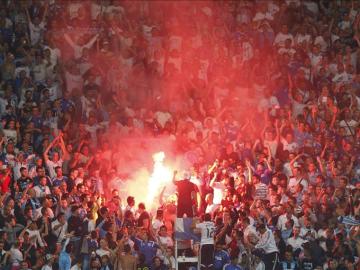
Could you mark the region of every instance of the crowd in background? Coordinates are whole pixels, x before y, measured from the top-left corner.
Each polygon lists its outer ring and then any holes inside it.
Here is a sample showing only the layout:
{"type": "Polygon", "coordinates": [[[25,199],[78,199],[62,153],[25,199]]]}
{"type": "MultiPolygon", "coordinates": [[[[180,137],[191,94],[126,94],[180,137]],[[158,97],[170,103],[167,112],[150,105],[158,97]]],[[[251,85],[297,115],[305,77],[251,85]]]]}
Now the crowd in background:
{"type": "MultiPolygon", "coordinates": [[[[0,269],[85,270],[175,269],[174,231],[175,203],[163,197],[161,208],[150,214],[148,206],[108,184],[127,182],[127,174],[121,173],[130,161],[143,153],[126,151],[126,145],[117,144],[118,138],[164,138],[173,142],[177,154],[185,156],[192,164],[186,178],[198,186],[200,197],[197,207],[198,217],[207,212],[215,223],[214,269],[267,269],[260,254],[253,252],[264,228],[274,237],[279,254],[278,269],[358,269],[360,250],[359,212],[360,146],[360,28],[360,2],[337,0],[198,1],[115,1],[16,0],[0,2],[0,114],[1,118],[0,143],[0,269]]],[[[181,241],[178,248],[190,256],[199,254],[192,241],[181,241]]],[[[187,269],[195,266],[181,265],[187,269]]]]}

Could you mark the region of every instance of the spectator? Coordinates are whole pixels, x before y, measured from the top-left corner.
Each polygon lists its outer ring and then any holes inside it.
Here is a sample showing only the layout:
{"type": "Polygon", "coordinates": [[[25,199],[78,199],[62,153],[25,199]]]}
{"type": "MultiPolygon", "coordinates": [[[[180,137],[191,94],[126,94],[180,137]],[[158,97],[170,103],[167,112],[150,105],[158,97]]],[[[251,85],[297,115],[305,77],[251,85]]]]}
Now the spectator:
{"type": "MultiPolygon", "coordinates": [[[[0,209],[0,269],[129,269],[140,268],[174,269],[182,254],[198,256],[197,245],[188,240],[175,242],[173,233],[189,222],[207,214],[207,221],[215,226],[214,238],[207,238],[215,247],[213,262],[215,269],[252,269],[284,268],[319,269],[357,269],[359,254],[358,224],[359,220],[359,107],[359,5],[357,1],[315,1],[299,0],[259,1],[183,1],[179,3],[152,1],[3,1],[0,14],[0,209]],[[152,155],[160,149],[167,154],[166,164],[186,171],[181,180],[156,190],[160,198],[150,202],[139,194],[147,188],[139,184],[147,180],[142,173],[152,155]],[[280,263],[272,263],[278,254],[280,263]]],[[[195,267],[180,264],[178,269],[195,267]]]]}

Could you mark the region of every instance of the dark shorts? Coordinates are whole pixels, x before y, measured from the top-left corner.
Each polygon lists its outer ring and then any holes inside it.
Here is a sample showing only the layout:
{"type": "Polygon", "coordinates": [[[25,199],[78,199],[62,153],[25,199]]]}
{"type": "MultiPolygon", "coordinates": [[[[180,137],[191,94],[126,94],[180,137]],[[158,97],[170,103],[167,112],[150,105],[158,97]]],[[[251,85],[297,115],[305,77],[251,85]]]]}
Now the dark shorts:
{"type": "Polygon", "coordinates": [[[214,256],[214,245],[212,244],[205,244],[200,246],[200,265],[202,269],[205,269],[210,268],[213,266],[214,256]]]}
{"type": "Polygon", "coordinates": [[[177,217],[179,218],[183,218],[185,213],[187,218],[191,218],[195,216],[194,207],[193,205],[178,205],[177,210],[177,217]]]}

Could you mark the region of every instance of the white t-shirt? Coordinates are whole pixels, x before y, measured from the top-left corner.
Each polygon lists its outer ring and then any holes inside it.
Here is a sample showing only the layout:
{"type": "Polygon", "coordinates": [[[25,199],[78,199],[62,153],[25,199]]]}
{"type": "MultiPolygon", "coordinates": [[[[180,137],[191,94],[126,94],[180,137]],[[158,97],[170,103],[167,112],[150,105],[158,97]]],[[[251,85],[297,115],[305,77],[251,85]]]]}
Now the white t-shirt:
{"type": "Polygon", "coordinates": [[[244,239],[246,243],[247,243],[249,239],[247,238],[251,235],[258,237],[258,232],[257,234],[256,229],[253,225],[249,224],[244,230],[243,232],[244,234],[244,239]]]}
{"type": "Polygon", "coordinates": [[[39,245],[41,245],[39,246],[44,247],[45,245],[40,235],[40,234],[39,230],[30,230],[28,229],[25,231],[29,233],[29,237],[30,239],[33,238],[32,242],[35,246],[36,248],[38,244],[39,245]]]}
{"type": "Polygon", "coordinates": [[[314,45],[320,45],[321,49],[320,48],[321,52],[325,52],[328,46],[328,44],[321,35],[319,36],[317,36],[314,41],[314,45]]]}
{"type": "Polygon", "coordinates": [[[278,145],[278,141],[276,140],[268,141],[270,140],[264,140],[264,146],[268,146],[270,150],[272,157],[275,157],[277,150],[278,145]]]}
{"type": "Polygon", "coordinates": [[[48,186],[36,186],[32,189],[34,189],[36,195],[35,195],[37,198],[44,197],[51,194],[50,190],[48,186]]]}
{"type": "Polygon", "coordinates": [[[290,152],[291,153],[295,153],[298,148],[298,144],[295,142],[294,141],[289,143],[290,142],[288,142],[284,139],[282,139],[281,142],[283,145],[283,150],[286,151],[286,150],[290,152]]]}
{"type": "Polygon", "coordinates": [[[214,238],[215,228],[215,224],[212,222],[210,221],[206,221],[201,223],[196,224],[196,228],[201,230],[201,245],[210,244],[214,244],[214,238]]]}
{"type": "MultiPolygon", "coordinates": [[[[287,216],[285,215],[287,214],[284,214],[280,216],[279,217],[277,225],[277,228],[280,230],[285,230],[286,228],[286,226],[285,225],[288,220],[287,216]]],[[[298,218],[293,215],[292,216],[291,218],[294,222],[294,226],[299,226],[298,218]]]]}
{"type": "Polygon", "coordinates": [[[278,252],[278,250],[273,233],[269,230],[267,230],[264,234],[260,235],[260,238],[258,242],[255,247],[256,248],[261,248],[266,252],[264,253],[269,254],[273,252],[278,252]]]}
{"type": "Polygon", "coordinates": [[[154,219],[152,223],[152,226],[155,233],[157,234],[160,229],[160,227],[164,225],[165,224],[161,221],[157,219],[154,219]]]}
{"type": "Polygon", "coordinates": [[[276,112],[274,110],[279,104],[278,99],[274,96],[270,96],[272,97],[265,98],[265,97],[260,100],[258,107],[258,111],[261,112],[266,111],[264,110],[272,109],[271,113],[272,113],[276,112]]]}
{"type": "Polygon", "coordinates": [[[168,247],[173,247],[174,245],[174,243],[171,237],[169,236],[164,236],[166,237],[160,236],[159,237],[159,241],[161,245],[164,245],[168,247]]]}
{"type": "Polygon", "coordinates": [[[55,169],[55,168],[59,166],[60,167],[62,167],[63,161],[64,160],[60,159],[56,162],[51,161],[53,160],[48,160],[46,163],[49,173],[49,175],[51,179],[55,177],[56,176],[55,169]]]}
{"type": "Polygon", "coordinates": [[[269,12],[264,13],[260,12],[257,12],[254,17],[253,20],[254,22],[259,21],[265,20],[272,21],[273,21],[274,18],[273,17],[271,13],[269,12]]]}
{"type": "Polygon", "coordinates": [[[81,269],[78,264],[73,265],[70,269],[71,270],[81,270],[81,269]]]}
{"type": "Polygon", "coordinates": [[[81,75],[79,74],[72,74],[68,72],[65,72],[66,89],[71,93],[75,88],[80,89],[82,89],[83,85],[83,79],[81,75]]]}
{"type": "Polygon", "coordinates": [[[10,262],[13,263],[21,263],[19,262],[23,261],[23,255],[21,251],[19,249],[15,248],[11,248],[10,251],[10,262]]]}
{"type": "Polygon", "coordinates": [[[45,81],[46,77],[46,67],[44,63],[41,63],[34,65],[32,68],[33,75],[35,83],[36,82],[41,82],[45,81]]]}
{"type": "Polygon", "coordinates": [[[221,204],[221,202],[223,198],[223,193],[225,189],[225,185],[223,183],[219,182],[215,182],[213,185],[214,194],[213,201],[214,204],[221,204]]]}
{"type": "Polygon", "coordinates": [[[294,177],[293,177],[291,178],[290,178],[288,186],[289,191],[293,194],[297,193],[296,192],[296,188],[298,184],[301,184],[306,192],[308,185],[308,184],[306,180],[302,178],[298,179],[294,177]]]}
{"type": "Polygon", "coordinates": [[[348,136],[352,136],[350,135],[355,134],[355,129],[358,125],[358,122],[352,119],[349,121],[341,120],[339,124],[339,126],[344,128],[345,130],[345,135],[348,136]]]}
{"type": "Polygon", "coordinates": [[[300,33],[296,35],[295,38],[295,44],[299,45],[300,44],[305,41],[306,42],[310,42],[311,40],[311,36],[308,34],[300,34],[300,33]]]}
{"type": "Polygon", "coordinates": [[[280,32],[280,33],[277,34],[274,41],[274,45],[282,47],[285,45],[285,41],[288,39],[290,39],[292,42],[293,44],[293,38],[292,34],[285,34],[280,32]]]}
{"type": "Polygon", "coordinates": [[[29,21],[29,26],[30,34],[31,44],[34,45],[40,41],[42,34],[45,29],[45,24],[46,23],[42,22],[37,26],[30,22],[29,21]]]}
{"type": "Polygon", "coordinates": [[[299,249],[303,249],[302,246],[302,244],[307,242],[308,241],[301,239],[303,238],[298,237],[296,238],[292,237],[287,240],[287,244],[293,247],[294,250],[299,249]]]}
{"type": "Polygon", "coordinates": [[[323,56],[320,54],[309,53],[308,55],[310,59],[312,67],[314,67],[318,65],[322,60],[323,56]]]}
{"type": "Polygon", "coordinates": [[[207,206],[205,212],[206,213],[213,215],[215,212],[219,207],[219,205],[217,204],[210,204],[208,205],[207,206]]]}
{"type": "Polygon", "coordinates": [[[53,229],[61,223],[57,220],[56,220],[51,223],[51,227],[53,235],[57,237],[57,242],[61,242],[65,237],[66,232],[67,234],[67,229],[68,225],[66,221],[63,226],[57,228],[56,230],[53,229]]]}
{"type": "Polygon", "coordinates": [[[61,53],[60,49],[56,48],[52,48],[48,46],[44,46],[44,50],[48,49],[50,52],[50,59],[52,64],[56,64],[57,63],[59,58],[61,57],[61,53]]]}
{"type": "Polygon", "coordinates": [[[284,54],[288,54],[292,59],[294,55],[295,55],[296,51],[296,50],[292,48],[285,48],[283,47],[278,50],[278,54],[282,55],[284,54]]]}
{"type": "Polygon", "coordinates": [[[171,119],[172,117],[170,113],[166,112],[163,112],[159,111],[155,113],[155,117],[161,126],[164,127],[167,121],[171,119]]]}
{"type": "Polygon", "coordinates": [[[174,35],[169,37],[169,51],[175,50],[180,51],[182,47],[182,37],[180,36],[176,36],[174,35]]]}
{"type": "Polygon", "coordinates": [[[3,128],[3,132],[6,139],[5,141],[6,143],[10,140],[13,140],[14,144],[18,143],[17,142],[17,134],[16,130],[4,129],[3,128]]]}
{"type": "Polygon", "coordinates": [[[176,261],[174,257],[172,255],[170,258],[164,257],[163,262],[164,260],[164,265],[165,265],[170,269],[175,269],[176,267],[176,261]]]}
{"type": "Polygon", "coordinates": [[[110,251],[102,249],[98,249],[97,248],[96,253],[99,257],[105,256],[104,255],[110,256],[110,251]]]}
{"type": "Polygon", "coordinates": [[[347,73],[346,71],[341,72],[343,73],[338,73],[332,78],[332,82],[337,83],[349,83],[351,81],[352,77],[352,75],[347,73]]]}

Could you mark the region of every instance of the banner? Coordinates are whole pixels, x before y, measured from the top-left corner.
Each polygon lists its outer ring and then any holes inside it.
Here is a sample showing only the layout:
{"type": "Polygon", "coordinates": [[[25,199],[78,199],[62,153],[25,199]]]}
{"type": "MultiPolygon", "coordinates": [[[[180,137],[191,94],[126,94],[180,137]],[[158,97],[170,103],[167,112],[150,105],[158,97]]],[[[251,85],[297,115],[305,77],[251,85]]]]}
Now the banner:
{"type": "Polygon", "coordinates": [[[175,225],[175,239],[178,240],[193,240],[197,242],[201,241],[200,240],[200,234],[196,234],[191,227],[193,220],[192,218],[176,218],[175,225]]]}

